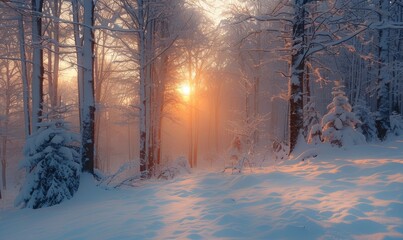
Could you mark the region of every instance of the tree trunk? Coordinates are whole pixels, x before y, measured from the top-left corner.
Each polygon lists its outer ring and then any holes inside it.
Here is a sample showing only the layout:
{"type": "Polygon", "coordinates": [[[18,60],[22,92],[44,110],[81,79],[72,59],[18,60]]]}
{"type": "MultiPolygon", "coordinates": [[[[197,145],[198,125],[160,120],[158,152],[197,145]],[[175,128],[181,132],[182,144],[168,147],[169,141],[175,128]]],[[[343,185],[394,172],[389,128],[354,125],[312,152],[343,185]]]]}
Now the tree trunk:
{"type": "Polygon", "coordinates": [[[33,53],[32,62],[33,60],[32,79],[32,126],[33,124],[32,132],[36,132],[39,127],[38,125],[41,121],[42,112],[43,108],[43,83],[44,73],[43,60],[42,37],[42,16],[43,0],[32,0],[32,35],[33,53]]]}
{"type": "Polygon", "coordinates": [[[162,134],[162,126],[164,106],[165,92],[165,84],[167,80],[167,74],[168,70],[167,68],[168,60],[168,56],[164,53],[161,57],[161,66],[159,66],[160,72],[158,78],[158,82],[156,87],[155,85],[155,98],[156,102],[154,105],[155,113],[154,117],[155,121],[154,132],[154,155],[153,153],[154,159],[153,161],[158,165],[161,163],[161,156],[162,134]]]}
{"type": "MultiPolygon", "coordinates": [[[[102,33],[95,44],[95,48],[94,71],[95,79],[94,77],[95,87],[95,102],[96,106],[100,106],[102,103],[102,97],[103,99],[102,91],[105,79],[105,72],[104,68],[106,63],[105,59],[106,55],[106,51],[105,50],[107,42],[106,41],[106,34],[102,33]]],[[[95,113],[95,144],[94,167],[100,169],[101,164],[100,163],[100,135],[102,115],[103,109],[99,109],[95,113]]]]}
{"type": "MultiPolygon", "coordinates": [[[[53,74],[54,73],[53,83],[54,87],[53,92],[52,106],[55,107],[59,106],[60,102],[59,93],[58,94],[59,78],[59,73],[60,53],[59,41],[60,35],[60,25],[58,21],[55,21],[54,26],[55,24],[54,34],[54,38],[56,42],[54,51],[55,51],[53,74]]],[[[55,1],[55,7],[58,19],[60,17],[61,11],[61,3],[58,2],[60,1],[55,1]]]]}
{"type": "MultiPolygon", "coordinates": [[[[49,100],[51,107],[53,107],[53,103],[52,101],[54,97],[54,95],[53,88],[54,90],[53,83],[53,65],[52,52],[53,50],[51,46],[50,45],[46,51],[47,53],[47,71],[48,88],[49,100]]],[[[49,32],[48,38],[52,38],[52,32],[49,32]]]]}
{"type": "MultiPolygon", "coordinates": [[[[19,35],[19,47],[21,63],[21,74],[23,89],[23,96],[24,122],[25,138],[27,138],[31,133],[30,123],[29,100],[29,86],[27,72],[26,58],[25,39],[24,25],[23,18],[23,13],[19,13],[18,19],[19,35]]],[[[23,4],[21,1],[20,5],[21,9],[23,4]]]]}
{"type": "Polygon", "coordinates": [[[214,113],[214,117],[215,139],[215,151],[216,157],[220,151],[220,138],[219,140],[220,134],[220,119],[221,107],[220,109],[221,103],[220,99],[222,84],[220,81],[218,88],[215,98],[214,113]]]}
{"type": "MultiPolygon", "coordinates": [[[[8,138],[7,140],[7,135],[3,135],[5,136],[2,136],[2,141],[1,139],[2,145],[2,153],[1,157],[2,169],[2,186],[5,191],[6,189],[7,184],[6,177],[7,159],[7,144],[8,138]]],[[[4,124],[7,125],[7,124],[8,123],[4,124]]],[[[4,127],[7,128],[7,126],[4,127]]],[[[8,129],[4,130],[7,131],[7,130],[8,129]]]]}
{"type": "MultiPolygon", "coordinates": [[[[388,63],[389,45],[389,35],[390,31],[387,29],[379,29],[379,57],[378,61],[379,63],[378,67],[377,94],[377,103],[378,115],[376,121],[376,125],[378,132],[378,136],[380,140],[384,140],[390,128],[390,122],[389,118],[390,114],[390,101],[389,97],[390,89],[390,84],[389,73],[387,68],[388,63]]],[[[387,17],[382,15],[383,13],[387,11],[389,5],[388,1],[380,0],[380,6],[381,10],[380,21],[387,19],[387,17]]]]}
{"type": "MultiPolygon", "coordinates": [[[[60,51],[59,43],[60,27],[59,20],[55,20],[51,23],[53,23],[53,27],[49,31],[49,37],[54,39],[55,44],[53,44],[53,48],[49,45],[48,56],[48,83],[49,91],[48,89],[50,100],[50,104],[52,108],[56,108],[59,104],[58,88],[59,76],[60,51]],[[52,64],[53,61],[53,66],[52,64]]],[[[52,2],[50,2],[51,8],[52,13],[56,19],[60,18],[61,7],[59,1],[54,1],[52,6],[52,2]]]]}
{"type": "Polygon", "coordinates": [[[5,119],[4,120],[4,124],[2,128],[1,141],[2,151],[1,155],[2,175],[2,186],[5,191],[7,184],[6,178],[7,158],[7,146],[9,131],[8,133],[10,114],[12,99],[12,95],[11,91],[13,91],[11,83],[11,79],[13,74],[10,71],[10,66],[8,63],[6,66],[6,77],[5,81],[6,85],[5,97],[5,101],[4,105],[5,109],[4,115],[5,119]]]}
{"type": "Polygon", "coordinates": [[[189,123],[188,140],[189,138],[188,147],[188,159],[190,167],[192,168],[194,167],[193,164],[193,115],[192,96],[189,96],[188,112],[189,116],[189,123]]]}
{"type": "Polygon", "coordinates": [[[94,0],[89,0],[84,2],[83,6],[84,8],[84,14],[83,47],[82,51],[83,69],[83,102],[82,131],[82,155],[83,171],[94,174],[94,120],[95,114],[94,91],[94,33],[93,29],[94,23],[94,0]]]}
{"type": "MultiPolygon", "coordinates": [[[[75,44],[76,48],[77,68],[77,77],[79,105],[79,118],[80,122],[82,122],[83,110],[83,105],[84,107],[83,100],[83,70],[82,49],[83,51],[82,44],[80,34],[80,14],[79,16],[80,10],[78,0],[72,0],[73,25],[74,37],[75,44]]],[[[82,126],[80,123],[80,131],[82,134],[82,126]]]]}
{"type": "Polygon", "coordinates": [[[187,49],[188,59],[188,77],[189,85],[191,90],[191,94],[189,96],[188,110],[189,118],[189,142],[188,159],[190,167],[193,168],[194,166],[194,106],[194,100],[196,89],[196,85],[193,78],[192,73],[192,56],[191,49],[189,48],[187,49]]]}
{"type": "Polygon", "coordinates": [[[305,19],[304,0],[295,0],[295,14],[293,26],[292,47],[292,56],[290,68],[291,68],[291,76],[289,84],[289,141],[290,153],[293,151],[297,143],[298,138],[300,131],[303,127],[303,88],[305,64],[305,57],[304,55],[306,46],[304,42],[305,28],[304,17],[305,19]]]}
{"type": "Polygon", "coordinates": [[[139,61],[139,69],[140,67],[139,77],[140,87],[139,85],[140,107],[139,115],[140,149],[140,172],[144,178],[147,171],[147,158],[146,160],[147,152],[147,148],[146,144],[147,140],[146,123],[146,109],[147,105],[146,98],[146,67],[145,69],[146,61],[146,49],[145,28],[144,9],[144,5],[143,0],[137,0],[138,10],[138,17],[139,37],[138,41],[139,61]]]}
{"type": "MultiPolygon", "coordinates": [[[[254,70],[255,72],[255,76],[253,84],[253,115],[255,122],[259,116],[259,99],[261,75],[262,56],[262,52],[263,51],[258,51],[257,56],[257,60],[255,64],[254,70]]],[[[254,151],[258,144],[259,140],[259,131],[255,128],[254,132],[253,133],[253,146],[252,151],[254,151]]],[[[262,48],[262,38],[261,33],[258,33],[257,38],[257,44],[256,48],[259,50],[262,48]]],[[[261,28],[261,23],[259,20],[257,23],[258,27],[258,32],[261,28]]],[[[261,8],[260,3],[258,9],[260,10],[261,8]]]]}
{"type": "Polygon", "coordinates": [[[198,159],[198,154],[199,134],[199,110],[198,97],[197,95],[199,87],[199,84],[197,84],[194,93],[194,104],[193,109],[194,107],[194,131],[193,148],[193,167],[195,168],[197,167],[198,159]]]}
{"type": "Polygon", "coordinates": [[[155,170],[154,142],[155,138],[156,118],[154,108],[154,104],[159,104],[156,101],[155,91],[153,91],[155,87],[158,87],[158,83],[155,82],[155,75],[154,62],[150,60],[154,58],[155,28],[155,22],[152,4],[153,0],[148,0],[146,6],[147,20],[145,28],[145,45],[146,43],[145,50],[146,50],[145,54],[146,64],[145,68],[146,72],[145,79],[146,110],[146,150],[147,148],[146,156],[148,177],[150,177],[154,174],[155,170]]]}

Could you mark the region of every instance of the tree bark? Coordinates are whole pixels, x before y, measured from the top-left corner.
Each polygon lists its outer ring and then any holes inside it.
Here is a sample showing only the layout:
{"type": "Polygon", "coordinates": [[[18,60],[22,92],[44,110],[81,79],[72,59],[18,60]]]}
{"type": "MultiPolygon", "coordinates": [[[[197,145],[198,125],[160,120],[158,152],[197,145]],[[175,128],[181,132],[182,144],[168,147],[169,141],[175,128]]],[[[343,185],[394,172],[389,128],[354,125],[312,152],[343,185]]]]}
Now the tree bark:
{"type": "MultiPolygon", "coordinates": [[[[80,9],[79,5],[78,0],[72,0],[72,7],[73,23],[74,39],[76,48],[77,68],[77,83],[78,87],[79,109],[79,121],[82,122],[83,110],[83,105],[84,107],[83,100],[83,74],[82,45],[82,40],[80,36],[80,9]]],[[[80,133],[82,133],[82,126],[80,123],[80,133]]]]}
{"type": "Polygon", "coordinates": [[[305,57],[304,55],[306,50],[304,41],[305,29],[305,21],[304,23],[305,13],[304,7],[305,1],[303,0],[295,0],[295,14],[293,26],[292,47],[292,56],[290,68],[291,68],[291,76],[289,84],[289,141],[290,153],[294,150],[297,143],[300,131],[303,127],[303,88],[305,64],[305,57]]]}
{"type": "Polygon", "coordinates": [[[145,79],[146,121],[146,157],[148,177],[150,177],[154,174],[155,170],[155,158],[154,154],[155,142],[154,143],[157,125],[156,120],[157,116],[158,117],[155,113],[155,108],[154,104],[157,104],[156,99],[154,88],[159,86],[155,81],[155,76],[154,61],[150,60],[154,58],[155,44],[155,25],[156,21],[154,18],[154,12],[152,4],[154,0],[146,0],[146,8],[147,20],[145,26],[145,57],[146,61],[145,70],[145,79]]]}
{"type": "Polygon", "coordinates": [[[6,85],[5,84],[6,89],[5,94],[5,100],[4,105],[5,109],[4,116],[5,117],[3,126],[2,127],[1,141],[2,149],[1,156],[2,174],[2,186],[5,191],[7,184],[6,172],[7,166],[7,149],[8,137],[9,133],[8,130],[9,126],[10,112],[12,105],[12,94],[13,88],[11,84],[11,79],[13,74],[11,73],[10,66],[8,63],[6,66],[6,77],[5,81],[6,85]]]}
{"type": "Polygon", "coordinates": [[[147,148],[146,144],[147,140],[146,123],[146,109],[147,105],[146,98],[146,67],[145,69],[146,61],[146,49],[145,28],[144,9],[144,5],[143,0],[137,0],[138,10],[138,17],[139,37],[138,41],[139,59],[139,69],[140,67],[139,77],[140,87],[139,85],[140,106],[139,117],[140,147],[139,158],[140,156],[140,171],[143,177],[145,177],[147,170],[147,148]]]}
{"type": "Polygon", "coordinates": [[[82,155],[83,171],[94,174],[94,120],[95,114],[94,91],[94,32],[93,28],[94,24],[94,0],[89,0],[84,2],[83,6],[84,8],[84,16],[83,21],[84,23],[82,52],[83,68],[83,103],[82,129],[82,155]]]}
{"type": "Polygon", "coordinates": [[[32,36],[33,54],[32,61],[33,59],[32,80],[32,126],[32,132],[36,132],[38,130],[41,119],[43,108],[43,83],[44,73],[43,60],[42,37],[42,16],[43,0],[32,0],[32,36]]]}
{"type": "MultiPolygon", "coordinates": [[[[387,68],[389,49],[389,29],[380,29],[379,32],[378,61],[379,65],[378,64],[377,97],[377,103],[378,115],[376,121],[376,125],[378,132],[378,136],[380,140],[385,140],[387,134],[390,129],[390,122],[389,118],[390,114],[390,84],[389,73],[387,68]]],[[[388,18],[387,16],[381,15],[385,12],[387,12],[389,2],[384,0],[380,0],[380,6],[381,10],[380,17],[380,22],[388,18]]]]}
{"type": "MultiPolygon", "coordinates": [[[[7,144],[8,138],[7,140],[7,135],[3,135],[5,136],[2,136],[2,153],[1,157],[2,169],[2,186],[5,191],[7,187],[6,171],[7,165],[7,144]]],[[[8,127],[6,126],[5,126],[6,129],[8,127]]],[[[5,124],[7,125],[7,123],[5,124]]],[[[6,130],[7,132],[7,129],[6,130]]]]}
{"type": "MultiPolygon", "coordinates": [[[[31,134],[29,104],[29,87],[27,71],[26,59],[25,38],[25,34],[23,18],[23,13],[19,13],[18,19],[19,35],[19,47],[21,63],[21,74],[23,90],[23,98],[24,120],[24,124],[25,138],[26,138],[31,134]]],[[[21,2],[19,7],[23,8],[23,3],[21,2]]]]}
{"type": "MultiPolygon", "coordinates": [[[[49,33],[50,37],[54,39],[55,44],[48,50],[49,58],[48,56],[49,65],[48,63],[49,84],[49,88],[50,104],[52,108],[56,108],[59,104],[58,88],[59,78],[59,74],[60,52],[59,41],[60,29],[60,25],[58,20],[53,20],[53,28],[50,29],[49,33]],[[53,65],[49,64],[53,62],[53,65]]],[[[53,4],[50,2],[52,13],[56,18],[60,18],[61,5],[58,1],[54,1],[53,4]]]]}

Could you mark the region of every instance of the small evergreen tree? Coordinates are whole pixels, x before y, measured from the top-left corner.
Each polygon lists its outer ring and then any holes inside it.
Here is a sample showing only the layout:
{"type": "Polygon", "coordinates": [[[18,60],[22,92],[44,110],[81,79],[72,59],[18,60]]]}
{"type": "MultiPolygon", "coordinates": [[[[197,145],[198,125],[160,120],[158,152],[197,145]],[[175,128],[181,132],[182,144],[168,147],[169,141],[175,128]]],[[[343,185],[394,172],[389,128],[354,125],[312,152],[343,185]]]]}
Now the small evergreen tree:
{"type": "Polygon", "coordinates": [[[394,111],[393,111],[390,117],[390,119],[391,133],[392,133],[396,136],[400,136],[403,132],[403,117],[398,112],[394,111]]]}
{"type": "Polygon", "coordinates": [[[57,119],[41,123],[39,130],[26,141],[24,152],[24,159],[20,166],[27,169],[27,174],[26,179],[20,192],[15,202],[16,206],[26,207],[35,209],[55,205],[60,203],[66,199],[70,199],[78,189],[81,170],[80,156],[76,145],[78,141],[78,136],[70,132],[67,123],[61,119],[57,119]]]}
{"type": "Polygon", "coordinates": [[[321,122],[322,117],[320,113],[316,110],[315,106],[315,102],[311,101],[305,105],[304,110],[304,136],[308,143],[312,143],[316,145],[317,144],[321,142],[321,135],[322,135],[320,122],[321,122]]]}
{"type": "Polygon", "coordinates": [[[377,139],[377,130],[375,120],[375,115],[370,112],[369,108],[363,100],[359,100],[355,105],[353,108],[353,112],[355,113],[357,117],[360,121],[361,122],[357,124],[357,130],[363,134],[368,142],[369,142],[373,141],[377,139]]]}
{"type": "Polygon", "coordinates": [[[360,122],[359,120],[353,112],[351,112],[352,108],[343,90],[344,86],[340,85],[338,81],[335,85],[332,92],[333,97],[333,101],[327,106],[328,112],[322,119],[322,137],[324,142],[328,142],[335,146],[340,146],[353,145],[360,144],[365,142],[365,137],[359,132],[355,130],[355,126],[360,122]]]}

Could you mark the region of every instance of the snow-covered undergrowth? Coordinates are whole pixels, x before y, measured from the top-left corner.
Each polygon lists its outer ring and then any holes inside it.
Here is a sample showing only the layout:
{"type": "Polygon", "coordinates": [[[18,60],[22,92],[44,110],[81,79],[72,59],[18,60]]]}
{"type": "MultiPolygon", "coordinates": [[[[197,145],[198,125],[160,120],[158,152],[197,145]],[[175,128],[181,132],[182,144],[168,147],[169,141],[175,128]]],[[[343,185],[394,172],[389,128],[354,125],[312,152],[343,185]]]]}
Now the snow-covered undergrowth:
{"type": "Polygon", "coordinates": [[[244,174],[233,175],[219,172],[197,172],[181,175],[171,180],[153,180],[141,183],[138,187],[106,190],[97,186],[92,179],[85,177],[75,197],[59,205],[38,210],[13,208],[9,202],[0,202],[3,206],[0,211],[0,239],[180,239],[403,239],[403,140],[394,140],[380,145],[360,145],[350,149],[320,147],[318,156],[304,161],[290,160],[263,169],[245,170],[244,174]]]}

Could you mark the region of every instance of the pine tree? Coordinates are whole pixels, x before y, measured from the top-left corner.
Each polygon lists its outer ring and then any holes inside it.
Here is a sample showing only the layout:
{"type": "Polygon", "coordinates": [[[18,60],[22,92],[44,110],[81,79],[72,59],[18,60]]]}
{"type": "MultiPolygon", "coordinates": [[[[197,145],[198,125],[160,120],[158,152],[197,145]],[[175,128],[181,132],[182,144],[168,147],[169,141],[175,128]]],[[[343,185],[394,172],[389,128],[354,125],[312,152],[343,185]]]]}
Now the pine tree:
{"type": "Polygon", "coordinates": [[[78,136],[70,132],[67,123],[60,119],[56,119],[41,123],[40,127],[36,133],[27,139],[24,151],[25,157],[21,164],[22,167],[27,169],[27,174],[25,182],[15,202],[16,206],[26,207],[35,209],[55,205],[60,203],[66,199],[70,199],[78,189],[81,170],[80,156],[78,150],[78,136]]]}
{"type": "Polygon", "coordinates": [[[369,142],[373,141],[377,139],[377,132],[374,114],[371,113],[368,106],[367,105],[364,100],[360,100],[354,105],[353,110],[354,114],[355,113],[357,117],[360,121],[361,122],[357,124],[357,130],[363,134],[368,142],[369,142]]]}
{"type": "Polygon", "coordinates": [[[328,112],[322,119],[322,137],[324,142],[328,142],[335,146],[341,146],[361,144],[365,142],[365,137],[359,132],[355,130],[355,126],[360,122],[359,120],[353,112],[351,112],[352,108],[345,93],[343,89],[345,87],[336,82],[335,86],[332,92],[333,97],[333,101],[327,106],[328,112]]]}

